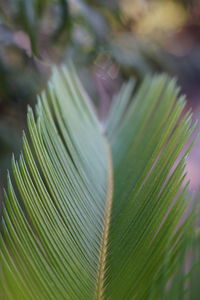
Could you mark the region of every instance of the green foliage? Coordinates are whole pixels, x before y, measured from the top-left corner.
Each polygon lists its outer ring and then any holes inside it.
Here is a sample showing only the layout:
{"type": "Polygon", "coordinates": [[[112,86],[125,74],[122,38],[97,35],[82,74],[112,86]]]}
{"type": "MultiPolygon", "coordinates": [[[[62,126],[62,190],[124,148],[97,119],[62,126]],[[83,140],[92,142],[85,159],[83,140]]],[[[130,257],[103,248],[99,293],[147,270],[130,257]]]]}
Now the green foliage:
{"type": "MultiPolygon", "coordinates": [[[[54,71],[47,90],[39,97],[35,115],[30,107],[28,113],[28,135],[23,134],[23,150],[18,163],[13,157],[13,180],[8,174],[8,185],[3,208],[1,244],[2,276],[1,285],[4,300],[69,299],[169,299],[183,299],[182,295],[190,293],[190,299],[197,299],[191,293],[191,285],[197,287],[192,269],[184,270],[185,257],[192,240],[191,233],[194,215],[188,212],[189,204],[185,180],[185,159],[191,147],[188,142],[193,130],[190,111],[181,117],[185,106],[185,99],[179,96],[179,91],[174,81],[164,75],[146,79],[132,98],[133,90],[133,82],[126,84],[114,100],[104,129],[98,120],[86,93],[82,87],[72,66],[54,71]]],[[[196,254],[193,266],[199,262],[196,254]]]]}

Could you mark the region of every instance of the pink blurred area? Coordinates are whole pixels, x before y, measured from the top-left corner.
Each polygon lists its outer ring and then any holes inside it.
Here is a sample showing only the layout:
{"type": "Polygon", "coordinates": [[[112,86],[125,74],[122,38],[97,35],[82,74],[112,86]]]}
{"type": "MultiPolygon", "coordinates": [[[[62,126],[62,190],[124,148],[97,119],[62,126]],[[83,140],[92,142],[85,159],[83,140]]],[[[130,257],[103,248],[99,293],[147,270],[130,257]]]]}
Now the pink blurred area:
{"type": "MultiPolygon", "coordinates": [[[[190,180],[190,189],[193,193],[194,192],[200,189],[200,120],[200,106],[194,110],[194,114],[193,118],[194,122],[197,121],[197,126],[195,132],[195,134],[197,137],[196,141],[192,150],[189,156],[188,157],[186,166],[187,176],[186,180],[190,180]]],[[[197,96],[198,98],[197,103],[199,103],[200,101],[200,90],[199,93],[197,96]]]]}
{"type": "Polygon", "coordinates": [[[189,156],[188,161],[186,166],[187,176],[187,180],[190,180],[190,190],[194,192],[196,192],[200,187],[200,157],[199,152],[197,156],[197,152],[199,149],[200,145],[200,141],[198,141],[198,142],[191,153],[190,158],[189,156]]]}

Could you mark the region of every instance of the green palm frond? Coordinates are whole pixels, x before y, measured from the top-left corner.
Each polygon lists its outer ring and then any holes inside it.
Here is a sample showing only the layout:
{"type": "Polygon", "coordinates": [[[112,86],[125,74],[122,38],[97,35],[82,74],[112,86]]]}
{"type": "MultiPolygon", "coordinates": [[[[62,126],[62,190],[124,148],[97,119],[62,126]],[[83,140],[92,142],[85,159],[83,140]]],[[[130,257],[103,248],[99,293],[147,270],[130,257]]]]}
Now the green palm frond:
{"type": "MultiPolygon", "coordinates": [[[[98,120],[88,97],[75,73],[73,66],[59,70],[55,69],[47,90],[39,97],[35,115],[30,107],[28,113],[28,135],[23,134],[23,151],[18,162],[13,158],[12,162],[13,176],[8,175],[8,182],[3,209],[1,237],[1,255],[2,269],[1,284],[3,299],[27,300],[66,299],[72,300],[93,299],[164,299],[168,282],[179,271],[180,255],[185,247],[185,238],[191,226],[191,214],[182,221],[189,206],[185,181],[185,159],[191,147],[188,141],[193,131],[190,112],[181,117],[185,106],[184,97],[179,98],[179,91],[174,81],[164,75],[146,79],[136,93],[132,101],[133,85],[132,81],[125,85],[113,102],[105,130],[98,120]]],[[[182,292],[186,289],[183,283],[182,292]]],[[[183,278],[188,274],[182,273],[183,278]]]]}

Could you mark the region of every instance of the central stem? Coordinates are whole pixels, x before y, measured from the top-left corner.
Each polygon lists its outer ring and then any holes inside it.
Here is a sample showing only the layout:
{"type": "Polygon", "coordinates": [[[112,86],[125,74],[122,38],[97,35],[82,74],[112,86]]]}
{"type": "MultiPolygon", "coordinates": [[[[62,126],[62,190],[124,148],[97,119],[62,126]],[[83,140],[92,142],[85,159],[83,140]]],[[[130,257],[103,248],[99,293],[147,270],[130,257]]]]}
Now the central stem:
{"type": "Polygon", "coordinates": [[[99,260],[99,264],[97,281],[96,298],[98,300],[103,300],[104,298],[104,283],[105,279],[106,267],[107,252],[108,244],[109,232],[111,216],[112,209],[113,189],[113,174],[112,157],[110,147],[106,138],[105,139],[105,144],[108,160],[108,176],[107,195],[105,205],[104,220],[103,225],[103,229],[100,247],[99,260]]]}

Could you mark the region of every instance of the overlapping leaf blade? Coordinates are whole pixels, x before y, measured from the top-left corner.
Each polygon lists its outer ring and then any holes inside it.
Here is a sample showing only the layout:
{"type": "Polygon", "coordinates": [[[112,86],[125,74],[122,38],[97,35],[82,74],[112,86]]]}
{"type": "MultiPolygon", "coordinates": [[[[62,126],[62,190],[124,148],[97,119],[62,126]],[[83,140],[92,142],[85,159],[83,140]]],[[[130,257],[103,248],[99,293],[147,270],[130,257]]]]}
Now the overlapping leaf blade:
{"type": "MultiPolygon", "coordinates": [[[[113,213],[111,225],[109,256],[109,268],[107,282],[107,296],[111,295],[111,299],[146,299],[150,292],[154,275],[158,273],[163,263],[171,240],[176,246],[173,250],[173,255],[181,245],[181,236],[184,231],[184,223],[175,239],[173,236],[188,205],[185,200],[185,188],[183,188],[185,156],[188,152],[188,149],[181,155],[182,150],[191,134],[191,115],[187,114],[180,121],[180,117],[185,105],[184,98],[176,102],[178,91],[173,80],[171,82],[165,75],[153,79],[147,78],[138,92],[135,99],[128,108],[127,112],[115,131],[111,131],[108,125],[108,133],[112,146],[114,165],[114,178],[115,186],[113,204],[113,213]],[[173,166],[178,159],[177,167],[173,166]]],[[[169,275],[171,270],[166,270],[169,275]]]]}

